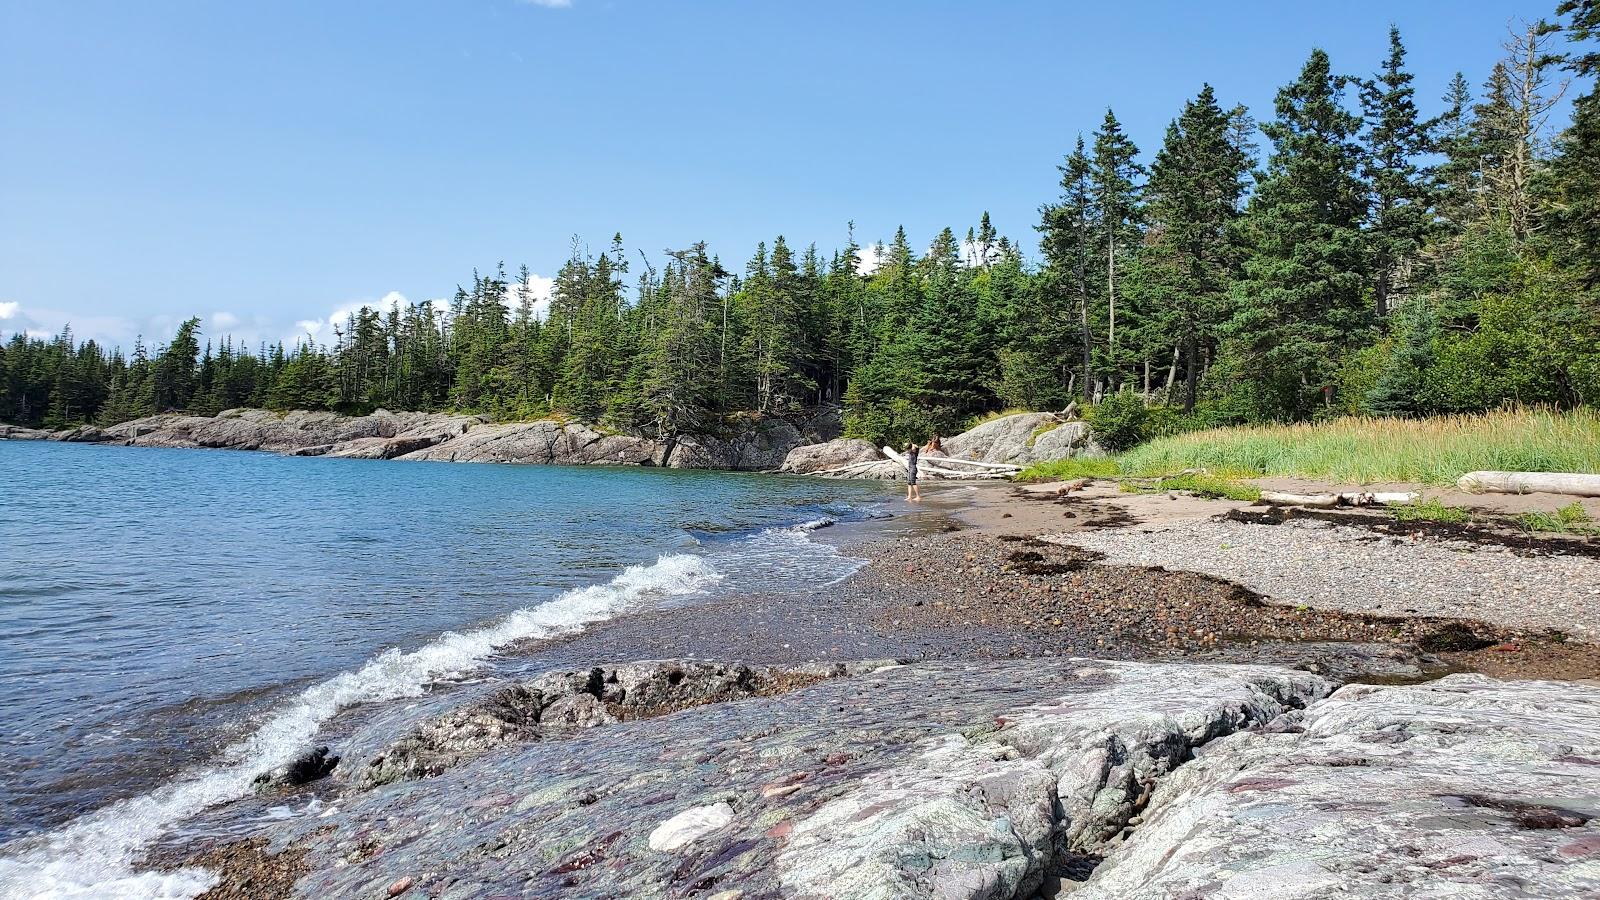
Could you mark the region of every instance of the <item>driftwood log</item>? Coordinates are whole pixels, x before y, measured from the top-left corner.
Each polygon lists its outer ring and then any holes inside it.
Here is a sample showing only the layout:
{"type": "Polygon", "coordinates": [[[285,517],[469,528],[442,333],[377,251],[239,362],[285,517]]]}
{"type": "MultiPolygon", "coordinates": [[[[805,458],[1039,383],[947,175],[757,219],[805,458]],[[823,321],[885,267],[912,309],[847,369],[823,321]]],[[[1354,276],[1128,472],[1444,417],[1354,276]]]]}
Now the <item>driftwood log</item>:
{"type": "Polygon", "coordinates": [[[1600,475],[1592,474],[1532,472],[1479,471],[1465,474],[1458,481],[1458,488],[1469,493],[1507,493],[1516,494],[1544,492],[1589,497],[1600,497],[1600,475]]]}
{"type": "Polygon", "coordinates": [[[1413,503],[1421,496],[1416,492],[1356,492],[1301,494],[1273,491],[1262,491],[1261,500],[1270,504],[1319,508],[1331,508],[1343,506],[1368,506],[1392,503],[1413,503]]]}
{"type": "MultiPolygon", "coordinates": [[[[947,457],[923,457],[918,464],[919,474],[926,474],[949,480],[977,480],[1006,478],[1016,472],[1021,471],[1020,467],[1012,466],[1004,470],[962,471],[934,463],[930,459],[938,459],[939,463],[962,462],[971,462],[957,460],[947,457]]],[[[887,457],[900,465],[902,469],[909,469],[909,464],[904,455],[890,447],[886,446],[881,449],[887,457]]]]}

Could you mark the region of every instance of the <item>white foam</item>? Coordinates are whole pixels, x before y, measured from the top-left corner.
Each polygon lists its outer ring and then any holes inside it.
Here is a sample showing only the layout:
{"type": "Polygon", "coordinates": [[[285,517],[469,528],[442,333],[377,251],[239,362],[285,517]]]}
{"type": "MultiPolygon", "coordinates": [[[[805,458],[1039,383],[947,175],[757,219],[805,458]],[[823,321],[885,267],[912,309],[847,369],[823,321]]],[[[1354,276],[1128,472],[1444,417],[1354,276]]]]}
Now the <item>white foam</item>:
{"type": "Polygon", "coordinates": [[[775,591],[805,591],[833,585],[848,578],[865,565],[865,560],[847,556],[831,543],[813,540],[813,532],[837,523],[830,516],[790,525],[770,527],[732,542],[726,549],[712,552],[718,571],[726,573],[733,585],[775,591]]]}
{"type": "Polygon", "coordinates": [[[565,634],[610,617],[650,597],[692,594],[721,577],[701,556],[671,554],[648,566],[632,566],[607,583],[570,590],[540,606],[519,610],[495,623],[473,631],[449,632],[412,651],[387,650],[360,668],[311,686],[266,719],[249,737],[230,747],[205,768],[181,776],[146,795],[119,802],[79,818],[46,835],[22,839],[0,849],[0,898],[7,900],[186,900],[212,887],[217,877],[200,869],[136,873],[133,866],[143,851],[174,825],[210,807],[247,795],[256,776],[286,763],[308,748],[320,727],[342,709],[359,704],[421,695],[430,683],[460,675],[481,666],[495,651],[520,640],[565,634]]]}

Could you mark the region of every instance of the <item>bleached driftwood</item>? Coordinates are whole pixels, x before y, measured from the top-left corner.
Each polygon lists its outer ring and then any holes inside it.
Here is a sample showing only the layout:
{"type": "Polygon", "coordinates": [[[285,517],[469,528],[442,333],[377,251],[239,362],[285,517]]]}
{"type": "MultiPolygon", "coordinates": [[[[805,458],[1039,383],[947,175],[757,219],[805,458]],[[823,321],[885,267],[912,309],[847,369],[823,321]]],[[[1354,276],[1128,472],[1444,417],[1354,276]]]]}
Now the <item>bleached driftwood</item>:
{"type": "Polygon", "coordinates": [[[1593,474],[1531,472],[1478,471],[1465,474],[1458,481],[1458,488],[1469,493],[1510,493],[1515,494],[1545,492],[1590,497],[1600,497],[1600,475],[1593,474]]]}
{"type": "Polygon", "coordinates": [[[962,459],[963,458],[946,456],[934,457],[925,456],[921,459],[923,463],[936,460],[938,465],[959,464],[1002,471],[1009,473],[1020,472],[1023,467],[1011,464],[962,459]]]}
{"type": "Polygon", "coordinates": [[[1261,500],[1271,504],[1309,507],[1314,508],[1332,508],[1342,506],[1370,506],[1391,503],[1413,503],[1421,496],[1415,492],[1355,492],[1304,494],[1274,491],[1262,491],[1261,500]]]}
{"type": "Polygon", "coordinates": [[[834,476],[848,476],[869,471],[883,464],[886,460],[866,460],[814,472],[808,474],[825,477],[834,476]]]}
{"type": "MultiPolygon", "coordinates": [[[[919,459],[918,470],[919,474],[926,474],[949,480],[969,480],[998,479],[1008,477],[1008,473],[989,471],[980,472],[960,471],[931,463],[927,458],[919,459]]],[[[900,465],[902,469],[909,469],[909,464],[904,455],[887,446],[882,448],[882,452],[890,459],[900,465]]]]}

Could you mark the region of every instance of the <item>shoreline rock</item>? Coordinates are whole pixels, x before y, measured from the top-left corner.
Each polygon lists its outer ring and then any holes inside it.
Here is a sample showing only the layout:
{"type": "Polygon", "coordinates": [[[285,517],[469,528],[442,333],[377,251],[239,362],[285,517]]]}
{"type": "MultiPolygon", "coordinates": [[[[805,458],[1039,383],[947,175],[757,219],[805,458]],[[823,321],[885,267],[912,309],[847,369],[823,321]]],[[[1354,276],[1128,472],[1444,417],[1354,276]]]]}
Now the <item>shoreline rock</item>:
{"type": "Polygon", "coordinates": [[[480,700],[462,705],[423,723],[358,766],[351,777],[357,790],[369,790],[397,781],[436,776],[453,767],[503,747],[565,736],[577,731],[663,715],[702,705],[777,695],[829,679],[863,674],[895,664],[891,661],[841,663],[830,666],[777,667],[716,664],[692,659],[624,664],[581,671],[551,672],[527,682],[514,683],[480,700]]]}
{"type": "MultiPolygon", "coordinates": [[[[157,858],[222,869],[225,888],[233,883],[230,862],[293,867],[296,897],[374,896],[395,884],[440,897],[777,896],[1022,900],[1073,893],[1089,898],[1444,895],[1490,898],[1591,896],[1600,886],[1600,800],[1589,785],[1600,756],[1600,689],[1579,683],[1509,682],[1462,674],[1410,686],[1348,685],[1281,667],[1058,659],[1048,661],[887,665],[855,678],[824,678],[792,692],[676,709],[670,714],[578,730],[567,740],[518,742],[464,760],[438,777],[343,794],[325,813],[270,822],[241,809],[255,823],[238,844],[192,846],[157,858]],[[258,860],[267,846],[294,854],[258,860]]],[[[596,701],[594,669],[547,675],[596,701]]],[[[732,672],[737,666],[685,660],[649,664],[656,673],[695,666],[732,672]]]]}
{"type": "MultiPolygon", "coordinates": [[[[230,409],[209,417],[166,412],[106,427],[83,425],[53,432],[0,424],[0,438],[167,448],[253,450],[292,456],[324,456],[328,458],[567,465],[611,465],[810,474],[851,466],[840,478],[897,479],[902,471],[867,441],[841,438],[840,410],[825,408],[797,418],[743,418],[706,432],[663,439],[609,430],[590,424],[553,419],[495,424],[480,416],[379,410],[364,416],[301,410],[282,413],[258,409],[230,409]]],[[[969,458],[1026,462],[1097,452],[1083,422],[1058,423],[1055,414],[1029,413],[1002,417],[947,441],[969,458]]]]}

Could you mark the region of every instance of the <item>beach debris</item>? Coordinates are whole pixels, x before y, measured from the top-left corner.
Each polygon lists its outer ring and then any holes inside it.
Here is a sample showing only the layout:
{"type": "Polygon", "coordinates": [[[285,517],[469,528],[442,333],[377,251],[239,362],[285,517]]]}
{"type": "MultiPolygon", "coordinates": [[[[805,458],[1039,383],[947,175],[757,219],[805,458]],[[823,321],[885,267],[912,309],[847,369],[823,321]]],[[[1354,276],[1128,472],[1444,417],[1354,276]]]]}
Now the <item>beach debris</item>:
{"type": "Polygon", "coordinates": [[[1537,472],[1479,471],[1465,474],[1457,482],[1458,488],[1469,493],[1499,493],[1522,494],[1538,492],[1563,494],[1588,497],[1600,497],[1600,474],[1537,472]]]}
{"type": "Polygon", "coordinates": [[[1260,499],[1267,504],[1297,506],[1316,508],[1331,508],[1343,506],[1360,507],[1397,503],[1415,503],[1420,497],[1420,492],[1329,492],[1313,494],[1304,494],[1263,490],[1260,499]]]}

